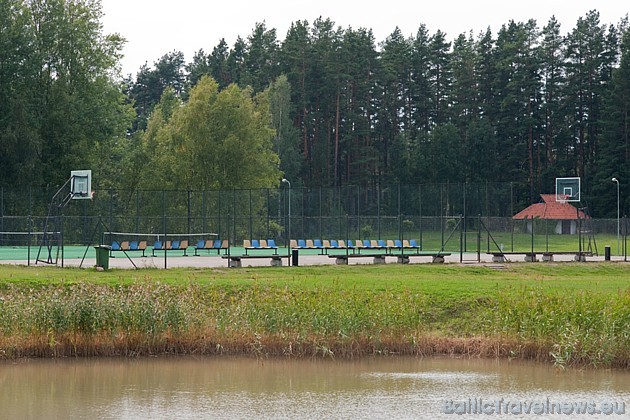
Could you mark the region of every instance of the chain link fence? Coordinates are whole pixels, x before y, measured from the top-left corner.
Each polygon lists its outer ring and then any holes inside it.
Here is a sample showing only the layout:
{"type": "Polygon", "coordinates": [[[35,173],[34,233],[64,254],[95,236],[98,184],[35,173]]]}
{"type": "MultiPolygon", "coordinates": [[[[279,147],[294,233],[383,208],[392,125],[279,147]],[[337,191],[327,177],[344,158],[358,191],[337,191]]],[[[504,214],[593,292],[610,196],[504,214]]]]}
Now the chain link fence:
{"type": "MultiPolygon", "coordinates": [[[[141,190],[96,190],[93,200],[74,200],[64,207],[57,228],[62,230],[64,244],[87,245],[107,242],[108,231],[153,237],[172,237],[196,239],[208,237],[228,240],[232,244],[239,245],[246,239],[273,239],[279,246],[287,246],[289,239],[416,239],[425,249],[491,252],[497,248],[514,252],[518,250],[591,247],[611,245],[616,253],[624,253],[628,226],[627,219],[593,219],[577,221],[534,220],[513,220],[511,216],[529,205],[516,197],[510,183],[486,183],[482,184],[439,184],[374,186],[370,188],[351,186],[332,188],[291,188],[283,183],[279,189],[262,189],[207,191],[141,190]]],[[[37,242],[44,231],[49,228],[50,200],[56,190],[30,187],[18,188],[0,187],[0,246],[19,246],[37,242]]]]}

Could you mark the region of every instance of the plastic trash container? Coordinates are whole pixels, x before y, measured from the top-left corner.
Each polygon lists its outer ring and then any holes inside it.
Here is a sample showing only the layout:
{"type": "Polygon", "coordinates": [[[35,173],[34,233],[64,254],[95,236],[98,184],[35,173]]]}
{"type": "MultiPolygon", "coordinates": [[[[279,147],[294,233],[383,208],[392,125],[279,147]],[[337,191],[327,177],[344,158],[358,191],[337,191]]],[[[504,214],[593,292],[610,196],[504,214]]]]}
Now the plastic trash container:
{"type": "Polygon", "coordinates": [[[105,270],[109,269],[109,255],[111,250],[111,246],[105,245],[99,245],[94,247],[96,252],[96,266],[104,269],[105,270]]]}

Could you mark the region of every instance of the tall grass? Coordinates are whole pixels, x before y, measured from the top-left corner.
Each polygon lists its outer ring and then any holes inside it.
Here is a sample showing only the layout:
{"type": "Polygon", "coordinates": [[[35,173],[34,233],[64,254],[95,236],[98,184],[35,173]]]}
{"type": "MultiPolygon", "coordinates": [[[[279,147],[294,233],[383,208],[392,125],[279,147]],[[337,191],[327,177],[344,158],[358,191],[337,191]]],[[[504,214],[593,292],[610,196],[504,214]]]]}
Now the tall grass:
{"type": "MultiPolygon", "coordinates": [[[[619,366],[630,367],[630,290],[620,290],[617,296],[602,295],[591,291],[578,291],[563,295],[545,293],[542,288],[524,288],[517,290],[503,290],[499,292],[494,310],[485,313],[485,334],[515,338],[523,348],[528,344],[550,355],[556,365],[581,364],[588,364],[596,366],[619,366]]],[[[511,351],[518,353],[519,349],[511,351]]]]}
{"type": "MultiPolygon", "coordinates": [[[[281,271],[289,276],[298,276],[299,280],[262,280],[257,277],[273,277],[273,271],[232,271],[228,274],[248,281],[201,281],[214,275],[210,272],[195,270],[187,280],[156,281],[151,275],[166,276],[164,271],[149,271],[129,282],[128,276],[137,275],[117,272],[118,280],[109,279],[104,283],[80,280],[27,284],[7,282],[0,289],[0,357],[129,356],[168,353],[281,355],[296,356],[354,357],[369,354],[464,354],[494,357],[514,357],[534,359],[561,365],[583,365],[630,368],[630,287],[607,288],[603,287],[579,288],[565,282],[554,283],[553,274],[574,273],[580,268],[547,265],[547,278],[535,273],[542,268],[527,268],[527,275],[536,278],[523,284],[514,279],[523,273],[498,273],[477,267],[454,267],[428,268],[432,281],[424,278],[421,269],[391,267],[392,277],[371,283],[369,275],[388,273],[383,267],[335,270],[328,267],[281,271]],[[452,277],[464,277],[463,283],[452,277]],[[363,282],[354,280],[358,273],[363,282]]],[[[627,269],[596,265],[582,269],[585,274],[628,285],[617,277],[627,269]]]]}

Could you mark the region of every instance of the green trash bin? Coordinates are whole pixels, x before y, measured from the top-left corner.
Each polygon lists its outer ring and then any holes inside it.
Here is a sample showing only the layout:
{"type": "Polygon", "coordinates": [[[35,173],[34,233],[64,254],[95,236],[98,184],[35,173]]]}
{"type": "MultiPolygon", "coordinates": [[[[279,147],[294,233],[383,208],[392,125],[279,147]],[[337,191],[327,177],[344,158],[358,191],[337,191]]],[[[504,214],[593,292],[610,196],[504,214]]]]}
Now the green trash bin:
{"type": "Polygon", "coordinates": [[[99,245],[94,247],[96,252],[96,266],[102,268],[106,271],[109,267],[109,255],[111,250],[111,246],[103,245],[99,245]]]}

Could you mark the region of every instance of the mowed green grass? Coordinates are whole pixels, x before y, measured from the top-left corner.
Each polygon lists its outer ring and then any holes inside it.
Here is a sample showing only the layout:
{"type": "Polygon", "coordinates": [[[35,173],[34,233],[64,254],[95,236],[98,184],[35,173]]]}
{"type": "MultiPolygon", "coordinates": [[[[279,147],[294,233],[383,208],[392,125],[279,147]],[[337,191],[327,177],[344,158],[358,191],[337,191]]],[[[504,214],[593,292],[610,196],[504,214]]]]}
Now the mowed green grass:
{"type": "Polygon", "coordinates": [[[301,289],[314,289],[319,288],[363,290],[417,291],[451,298],[495,295],[499,290],[527,287],[538,287],[547,292],[556,293],[582,290],[600,294],[615,294],[630,287],[630,264],[616,263],[515,263],[498,266],[470,264],[461,265],[457,264],[437,265],[425,264],[403,265],[362,265],[340,266],[265,267],[235,269],[221,268],[190,268],[123,270],[110,270],[100,273],[93,269],[65,268],[34,266],[29,267],[4,265],[0,271],[0,289],[5,289],[9,286],[20,288],[35,288],[53,285],[61,286],[82,283],[122,286],[143,282],[158,282],[170,285],[181,285],[194,284],[200,286],[231,288],[237,287],[262,286],[301,289]]]}

